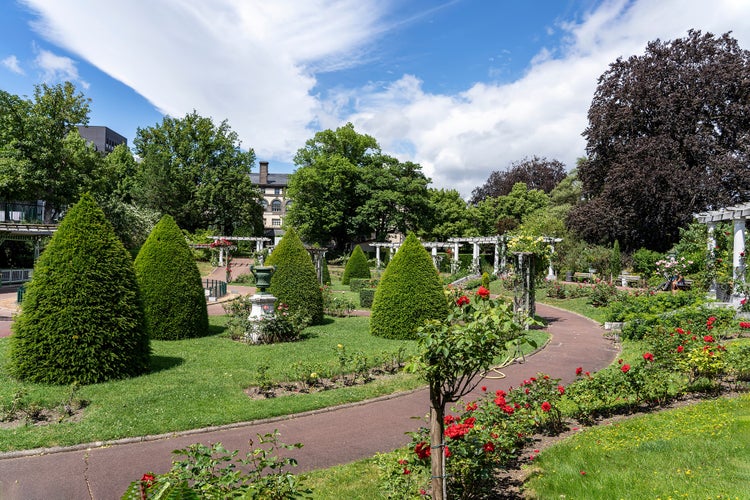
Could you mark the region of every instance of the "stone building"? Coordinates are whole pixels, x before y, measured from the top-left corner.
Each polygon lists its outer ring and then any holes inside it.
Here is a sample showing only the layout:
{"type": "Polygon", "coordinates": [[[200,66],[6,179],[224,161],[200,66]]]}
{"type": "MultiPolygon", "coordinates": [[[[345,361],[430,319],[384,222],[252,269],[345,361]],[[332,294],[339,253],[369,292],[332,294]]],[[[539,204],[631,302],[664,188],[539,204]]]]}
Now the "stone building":
{"type": "Polygon", "coordinates": [[[289,174],[283,173],[269,173],[269,164],[266,160],[259,162],[259,173],[250,175],[252,182],[260,188],[262,197],[264,228],[268,237],[272,237],[275,242],[283,233],[281,229],[283,221],[288,209],[292,205],[292,200],[287,197],[287,187],[289,174]]]}

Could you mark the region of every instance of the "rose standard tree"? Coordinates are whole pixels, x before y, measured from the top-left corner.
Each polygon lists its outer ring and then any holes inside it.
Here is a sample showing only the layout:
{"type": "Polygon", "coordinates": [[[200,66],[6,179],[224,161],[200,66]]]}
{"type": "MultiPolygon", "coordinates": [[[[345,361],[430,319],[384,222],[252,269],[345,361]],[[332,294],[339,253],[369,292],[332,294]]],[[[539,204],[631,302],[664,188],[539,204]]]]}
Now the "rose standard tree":
{"type": "Polygon", "coordinates": [[[472,299],[464,295],[456,298],[451,312],[445,321],[430,320],[418,330],[418,340],[419,352],[409,368],[421,374],[429,384],[430,394],[430,448],[441,452],[430,454],[432,498],[438,500],[447,499],[447,485],[444,443],[444,426],[445,408],[473,390],[481,380],[480,374],[488,369],[498,354],[505,349],[508,342],[521,338],[525,330],[523,325],[515,321],[513,308],[511,303],[490,298],[489,290],[481,286],[472,299]]]}

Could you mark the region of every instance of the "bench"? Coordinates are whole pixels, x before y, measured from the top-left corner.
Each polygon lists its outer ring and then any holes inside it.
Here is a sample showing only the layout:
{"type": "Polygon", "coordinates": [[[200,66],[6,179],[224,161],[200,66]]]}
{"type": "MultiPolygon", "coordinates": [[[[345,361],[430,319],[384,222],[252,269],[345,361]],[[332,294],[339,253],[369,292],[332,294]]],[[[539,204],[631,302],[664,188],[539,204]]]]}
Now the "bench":
{"type": "Polygon", "coordinates": [[[617,278],[621,281],[621,286],[626,287],[630,285],[631,283],[636,284],[640,284],[642,281],[640,275],[622,274],[617,278]]]}
{"type": "Polygon", "coordinates": [[[584,282],[593,281],[594,277],[595,277],[594,273],[584,272],[577,272],[573,274],[574,281],[580,281],[584,282]]]}

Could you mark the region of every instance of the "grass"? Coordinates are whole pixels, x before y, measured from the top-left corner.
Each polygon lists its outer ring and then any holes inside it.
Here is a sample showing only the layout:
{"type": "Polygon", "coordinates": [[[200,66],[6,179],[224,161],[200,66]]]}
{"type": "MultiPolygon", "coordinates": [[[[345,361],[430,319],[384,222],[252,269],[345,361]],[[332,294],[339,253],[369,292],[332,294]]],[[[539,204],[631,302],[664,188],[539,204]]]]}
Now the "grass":
{"type": "MultiPolygon", "coordinates": [[[[39,426],[27,426],[0,429],[0,451],[7,451],[162,433],[284,415],[361,400],[422,386],[415,375],[402,374],[370,384],[308,394],[302,394],[265,400],[250,400],[242,390],[257,383],[257,367],[261,364],[269,364],[269,376],[274,380],[299,380],[299,373],[329,373],[338,370],[337,344],[346,345],[349,353],[360,352],[372,362],[376,356],[397,351],[402,345],[411,351],[416,343],[384,339],[368,335],[368,317],[339,318],[306,330],[307,339],[301,342],[253,346],[232,341],[221,335],[226,317],[211,317],[213,336],[179,341],[153,341],[152,373],[140,377],[81,387],[78,396],[90,402],[81,421],[39,426]],[[292,365],[288,360],[306,360],[292,365]]],[[[7,405],[19,390],[26,391],[25,402],[52,407],[69,397],[70,388],[21,383],[0,372],[0,404],[7,405]]],[[[5,365],[9,339],[0,339],[0,364],[5,365]]]]}
{"type": "Polygon", "coordinates": [[[708,401],[686,407],[628,419],[611,425],[589,429],[543,452],[535,462],[535,475],[525,484],[532,498],[584,498],[589,499],[636,498],[747,498],[747,486],[750,482],[750,466],[746,459],[750,454],[750,394],[739,397],[708,401]]]}
{"type": "Polygon", "coordinates": [[[376,458],[373,457],[342,465],[303,474],[304,485],[313,489],[313,500],[337,500],[346,498],[352,500],[368,500],[382,497],[379,487],[379,476],[376,458]]]}

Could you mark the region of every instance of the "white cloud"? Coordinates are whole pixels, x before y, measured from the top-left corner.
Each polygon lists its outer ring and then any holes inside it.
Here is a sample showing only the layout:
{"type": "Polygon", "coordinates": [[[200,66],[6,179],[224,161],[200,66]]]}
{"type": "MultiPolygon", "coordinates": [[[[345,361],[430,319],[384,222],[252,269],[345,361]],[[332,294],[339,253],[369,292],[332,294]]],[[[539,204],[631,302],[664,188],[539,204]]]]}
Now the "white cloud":
{"type": "Polygon", "coordinates": [[[23,69],[20,65],[18,58],[14,55],[10,55],[1,61],[0,62],[4,66],[10,71],[19,75],[24,75],[25,73],[23,69]]]}
{"type": "Polygon", "coordinates": [[[275,0],[271,2],[250,2],[242,0],[136,0],[125,2],[106,2],[106,6],[89,2],[59,2],[55,0],[23,0],[42,16],[35,28],[47,38],[81,57],[142,95],[163,113],[180,117],[193,110],[218,122],[226,119],[242,140],[244,146],[254,148],[259,157],[288,160],[313,132],[308,127],[314,120],[318,104],[311,92],[316,83],[314,70],[355,64],[359,49],[375,34],[380,13],[377,0],[275,0]]]}
{"type": "Polygon", "coordinates": [[[75,62],[70,58],[56,55],[49,51],[42,49],[38,49],[34,63],[42,70],[42,78],[45,83],[55,83],[65,81],[78,82],[85,90],[89,87],[88,83],[80,78],[75,62]]]}
{"type": "MultiPolygon", "coordinates": [[[[456,187],[466,197],[494,171],[507,168],[510,163],[535,155],[562,160],[570,169],[585,152],[582,134],[597,79],[617,57],[642,53],[649,40],[682,38],[692,28],[719,34],[730,30],[744,48],[750,48],[750,3],[743,0],[659,0],[602,0],[583,19],[554,27],[565,34],[560,43],[544,47],[530,60],[525,75],[510,83],[476,83],[454,95],[425,92],[420,75],[397,74],[392,81],[375,83],[359,88],[338,88],[313,96],[318,72],[356,67],[373,57],[378,37],[390,36],[384,23],[394,3],[375,0],[275,0],[271,2],[236,0],[136,0],[101,4],[88,1],[22,0],[41,15],[36,29],[48,39],[84,59],[141,94],[163,112],[178,117],[194,110],[219,122],[225,118],[247,146],[253,147],[260,158],[287,161],[317,128],[333,128],[352,120],[358,131],[375,137],[387,153],[421,163],[436,187],[456,187]]],[[[43,63],[55,76],[70,72],[76,79],[75,65],[66,58],[53,58],[43,63]]],[[[487,75],[497,72],[488,61],[487,75]]]]}

